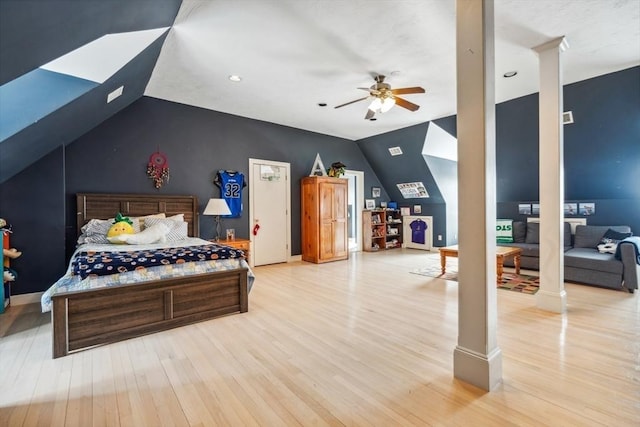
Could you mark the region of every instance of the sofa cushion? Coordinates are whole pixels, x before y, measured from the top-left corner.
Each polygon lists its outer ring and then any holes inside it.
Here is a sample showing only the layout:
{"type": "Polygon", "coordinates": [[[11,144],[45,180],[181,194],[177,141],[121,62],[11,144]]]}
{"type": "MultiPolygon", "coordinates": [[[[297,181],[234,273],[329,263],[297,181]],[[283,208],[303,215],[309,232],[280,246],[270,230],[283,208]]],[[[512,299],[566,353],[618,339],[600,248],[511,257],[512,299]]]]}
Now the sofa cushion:
{"type": "Polygon", "coordinates": [[[629,226],[606,226],[584,225],[577,225],[575,230],[574,243],[574,248],[589,248],[596,249],[606,232],[610,229],[617,232],[628,233],[631,231],[629,226]]]}
{"type": "MultiPolygon", "coordinates": [[[[514,243],[519,243],[539,244],[539,236],[540,232],[539,228],[540,224],[533,222],[524,223],[522,222],[513,222],[514,243]],[[525,230],[524,239],[520,241],[522,230],[525,230]]],[[[563,243],[565,247],[570,247],[572,242],[571,227],[570,223],[564,222],[563,234],[564,238],[563,243]]]]}
{"type": "Polygon", "coordinates": [[[574,248],[565,252],[564,259],[564,263],[565,267],[571,267],[589,270],[600,271],[622,275],[623,269],[623,265],[621,261],[615,259],[614,254],[605,253],[601,253],[597,250],[592,248],[574,248]]]}
{"type": "Polygon", "coordinates": [[[568,247],[572,246],[572,242],[571,225],[569,222],[564,222],[564,244],[565,248],[568,247]]]}
{"type": "Polygon", "coordinates": [[[539,226],[540,224],[536,222],[528,222],[526,225],[526,234],[525,243],[532,244],[539,244],[539,226]]]}
{"type": "Polygon", "coordinates": [[[497,246],[501,246],[516,247],[522,249],[521,256],[526,257],[539,257],[539,244],[517,243],[513,242],[515,243],[500,244],[497,246]]]}
{"type": "Polygon", "coordinates": [[[512,225],[513,229],[513,243],[525,243],[526,237],[526,223],[521,221],[514,221],[512,225]]]}

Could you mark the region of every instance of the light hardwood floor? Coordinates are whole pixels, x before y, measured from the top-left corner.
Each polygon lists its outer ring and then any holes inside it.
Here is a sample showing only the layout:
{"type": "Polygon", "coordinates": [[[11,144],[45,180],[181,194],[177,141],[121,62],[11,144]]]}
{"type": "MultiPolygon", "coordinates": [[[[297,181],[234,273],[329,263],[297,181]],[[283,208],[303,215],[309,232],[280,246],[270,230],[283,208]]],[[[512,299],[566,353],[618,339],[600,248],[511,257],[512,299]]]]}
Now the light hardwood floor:
{"type": "Polygon", "coordinates": [[[349,260],[319,265],[299,262],[255,268],[257,279],[249,299],[249,313],[239,314],[84,351],[56,360],[51,359],[51,328],[49,314],[40,314],[38,306],[14,306],[0,317],[0,426],[68,425],[73,426],[158,426],[162,425],[231,426],[353,425],[358,426],[640,426],[640,298],[637,294],[567,283],[568,313],[562,316],[535,308],[535,297],[498,289],[498,342],[503,354],[503,384],[490,394],[452,378],[453,351],[457,341],[457,283],[408,273],[427,262],[439,263],[437,254],[400,249],[382,252],[353,254],[349,260]]]}

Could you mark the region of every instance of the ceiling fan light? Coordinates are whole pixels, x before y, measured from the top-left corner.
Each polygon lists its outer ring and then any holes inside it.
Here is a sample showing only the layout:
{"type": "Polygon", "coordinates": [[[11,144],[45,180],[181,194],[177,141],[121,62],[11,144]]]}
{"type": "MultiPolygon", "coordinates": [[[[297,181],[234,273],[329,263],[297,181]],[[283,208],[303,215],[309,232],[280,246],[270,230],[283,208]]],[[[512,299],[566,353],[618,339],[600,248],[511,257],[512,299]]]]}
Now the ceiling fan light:
{"type": "Polygon", "coordinates": [[[391,97],[385,98],[382,104],[380,110],[381,113],[384,113],[390,110],[395,104],[395,99],[391,97]]]}
{"type": "Polygon", "coordinates": [[[375,111],[375,112],[379,111],[382,107],[382,102],[380,98],[376,97],[372,102],[369,107],[369,110],[375,111]]]}

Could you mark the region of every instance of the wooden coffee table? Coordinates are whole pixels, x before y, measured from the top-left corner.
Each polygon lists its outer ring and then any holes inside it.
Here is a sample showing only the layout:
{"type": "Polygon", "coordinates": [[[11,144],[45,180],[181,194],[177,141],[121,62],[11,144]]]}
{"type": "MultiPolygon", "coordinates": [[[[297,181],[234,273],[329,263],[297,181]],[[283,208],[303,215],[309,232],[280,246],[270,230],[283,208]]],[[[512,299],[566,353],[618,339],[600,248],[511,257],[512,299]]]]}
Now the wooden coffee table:
{"type": "MultiPolygon", "coordinates": [[[[501,282],[503,271],[503,267],[504,259],[511,257],[513,257],[516,275],[520,273],[520,260],[522,249],[514,247],[496,246],[497,281],[501,282]]],[[[458,245],[453,245],[439,248],[441,263],[441,269],[443,275],[446,270],[446,257],[458,257],[458,245]]]]}

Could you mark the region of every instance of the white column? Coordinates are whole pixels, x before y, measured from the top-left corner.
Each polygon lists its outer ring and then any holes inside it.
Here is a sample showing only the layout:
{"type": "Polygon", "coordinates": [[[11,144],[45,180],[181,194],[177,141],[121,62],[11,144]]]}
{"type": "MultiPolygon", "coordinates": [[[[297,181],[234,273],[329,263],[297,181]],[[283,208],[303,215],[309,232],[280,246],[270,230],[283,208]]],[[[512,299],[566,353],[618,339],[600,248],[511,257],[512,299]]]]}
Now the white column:
{"type": "Polygon", "coordinates": [[[564,234],[563,230],[564,178],[563,143],[563,125],[562,120],[563,104],[561,54],[568,46],[564,37],[560,37],[533,48],[539,56],[540,70],[539,115],[539,181],[540,203],[540,288],[536,295],[536,303],[539,308],[553,312],[562,313],[566,311],[566,292],[564,288],[564,234]]]}
{"type": "Polygon", "coordinates": [[[500,384],[502,379],[502,354],[497,345],[496,333],[497,315],[495,235],[496,208],[495,189],[495,127],[494,0],[456,0],[457,66],[457,104],[459,231],[459,309],[458,344],[454,351],[454,377],[486,390],[492,390],[500,384]]]}

